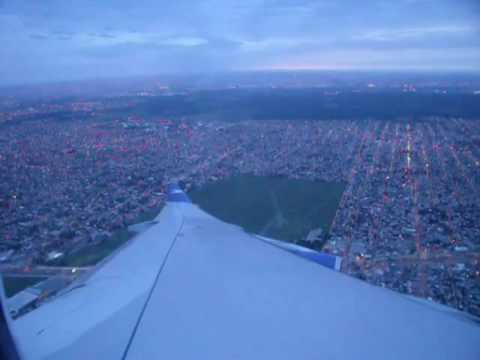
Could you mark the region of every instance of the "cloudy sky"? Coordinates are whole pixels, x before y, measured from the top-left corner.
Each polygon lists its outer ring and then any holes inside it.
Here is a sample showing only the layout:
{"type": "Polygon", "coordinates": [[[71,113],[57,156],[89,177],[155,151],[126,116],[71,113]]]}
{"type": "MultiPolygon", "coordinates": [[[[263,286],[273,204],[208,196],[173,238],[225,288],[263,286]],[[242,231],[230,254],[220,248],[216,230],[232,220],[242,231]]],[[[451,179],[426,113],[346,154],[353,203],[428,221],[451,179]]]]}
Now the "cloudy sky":
{"type": "Polygon", "coordinates": [[[211,0],[0,0],[0,84],[21,83],[183,72],[212,72],[230,70],[271,69],[363,69],[400,70],[420,69],[435,70],[480,70],[480,0],[211,0]]]}

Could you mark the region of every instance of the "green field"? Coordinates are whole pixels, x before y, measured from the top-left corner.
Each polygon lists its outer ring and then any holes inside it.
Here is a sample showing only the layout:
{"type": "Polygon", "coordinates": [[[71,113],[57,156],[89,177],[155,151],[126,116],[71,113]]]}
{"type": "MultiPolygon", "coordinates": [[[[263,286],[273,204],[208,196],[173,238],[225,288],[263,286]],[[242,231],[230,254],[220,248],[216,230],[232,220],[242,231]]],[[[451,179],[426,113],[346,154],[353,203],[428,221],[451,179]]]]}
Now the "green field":
{"type": "Polygon", "coordinates": [[[328,232],[345,187],[344,183],[319,182],[273,177],[261,177],[250,175],[240,175],[221,181],[206,185],[189,193],[191,200],[209,213],[227,222],[242,226],[246,231],[277,239],[295,242],[304,240],[310,230],[320,227],[328,232]]]}
{"type": "Polygon", "coordinates": [[[69,254],[50,265],[67,266],[76,267],[89,266],[94,265],[109,255],[114,251],[133,237],[133,235],[125,229],[118,231],[109,239],[97,245],[88,246],[73,253],[69,254]]]}
{"type": "Polygon", "coordinates": [[[46,279],[46,278],[42,277],[24,276],[4,276],[3,279],[5,294],[6,297],[10,297],[21,291],[38,283],[46,279]]]}
{"type": "MultiPolygon", "coordinates": [[[[125,228],[114,233],[111,238],[97,245],[88,246],[82,249],[68,255],[54,263],[54,265],[78,267],[94,265],[105,258],[132,238],[134,235],[125,228]]],[[[158,214],[161,211],[162,207],[158,207],[145,212],[138,216],[134,222],[137,223],[153,220],[158,214]]]]}

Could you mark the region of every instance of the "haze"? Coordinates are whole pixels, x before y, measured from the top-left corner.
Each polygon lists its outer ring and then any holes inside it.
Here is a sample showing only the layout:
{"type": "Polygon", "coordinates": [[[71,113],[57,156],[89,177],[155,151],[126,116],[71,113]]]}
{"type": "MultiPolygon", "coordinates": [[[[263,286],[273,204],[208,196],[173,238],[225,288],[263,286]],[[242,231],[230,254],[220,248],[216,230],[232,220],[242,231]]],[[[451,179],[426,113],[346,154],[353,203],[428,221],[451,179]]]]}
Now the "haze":
{"type": "Polygon", "coordinates": [[[420,70],[449,71],[480,70],[480,4],[474,0],[327,1],[319,0],[244,0],[166,1],[138,0],[134,2],[122,0],[87,0],[72,2],[58,0],[33,1],[29,0],[0,0],[0,41],[2,45],[0,60],[0,85],[74,80],[81,79],[175,73],[213,72],[235,70],[304,69],[361,70],[420,70]]]}

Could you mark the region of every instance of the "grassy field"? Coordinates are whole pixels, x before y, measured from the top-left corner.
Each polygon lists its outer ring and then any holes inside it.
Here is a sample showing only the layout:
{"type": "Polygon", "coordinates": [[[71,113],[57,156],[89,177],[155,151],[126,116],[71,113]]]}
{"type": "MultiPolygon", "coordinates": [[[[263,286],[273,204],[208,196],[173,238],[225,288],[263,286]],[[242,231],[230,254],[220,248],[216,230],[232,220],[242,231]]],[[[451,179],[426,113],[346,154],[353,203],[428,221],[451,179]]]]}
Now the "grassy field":
{"type": "Polygon", "coordinates": [[[3,279],[5,294],[6,297],[10,297],[21,291],[42,281],[46,279],[42,277],[36,277],[24,276],[20,277],[16,276],[14,277],[4,276],[3,279]]]}
{"type": "MultiPolygon", "coordinates": [[[[94,265],[105,258],[121,246],[131,239],[135,235],[126,229],[122,229],[114,233],[110,239],[101,243],[101,244],[89,246],[68,255],[56,262],[55,265],[80,267],[94,265]]],[[[163,208],[160,207],[152,209],[141,214],[134,222],[137,223],[153,220],[163,208]]]]}
{"type": "Polygon", "coordinates": [[[133,235],[125,229],[118,231],[109,239],[99,244],[86,247],[73,253],[67,255],[58,261],[53,265],[78,267],[94,265],[106,257],[133,237],[133,235]]]}
{"type": "Polygon", "coordinates": [[[273,177],[259,177],[251,175],[240,175],[226,180],[210,184],[189,193],[192,201],[211,214],[227,222],[242,226],[246,231],[259,234],[278,239],[295,242],[303,240],[311,229],[320,227],[328,232],[346,184],[339,183],[319,182],[273,177]]]}

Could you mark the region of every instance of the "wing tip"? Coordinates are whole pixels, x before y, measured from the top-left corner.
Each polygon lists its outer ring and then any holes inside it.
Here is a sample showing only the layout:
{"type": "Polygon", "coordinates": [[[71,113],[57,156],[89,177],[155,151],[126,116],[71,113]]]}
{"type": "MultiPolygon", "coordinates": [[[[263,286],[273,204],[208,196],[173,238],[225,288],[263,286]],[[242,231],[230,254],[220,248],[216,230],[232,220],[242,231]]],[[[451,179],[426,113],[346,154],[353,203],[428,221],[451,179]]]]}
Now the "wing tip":
{"type": "Polygon", "coordinates": [[[291,243],[273,239],[264,237],[256,234],[256,237],[263,241],[287,251],[301,257],[314,262],[328,268],[337,271],[341,271],[342,257],[335,255],[317,251],[303,246],[291,243]]]}

